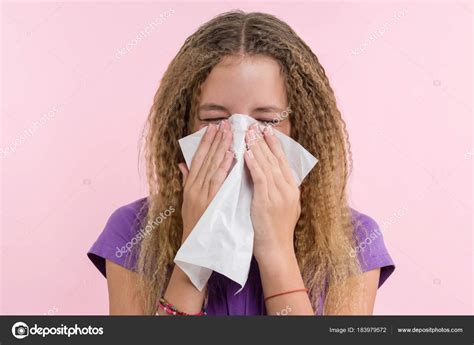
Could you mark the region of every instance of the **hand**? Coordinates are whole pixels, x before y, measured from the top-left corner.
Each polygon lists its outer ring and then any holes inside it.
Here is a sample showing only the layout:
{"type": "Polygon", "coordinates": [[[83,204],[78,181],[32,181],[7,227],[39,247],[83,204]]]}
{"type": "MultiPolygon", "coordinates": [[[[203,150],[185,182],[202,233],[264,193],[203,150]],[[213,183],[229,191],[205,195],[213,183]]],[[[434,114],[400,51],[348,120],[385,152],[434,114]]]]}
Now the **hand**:
{"type": "Polygon", "coordinates": [[[214,197],[226,178],[234,158],[234,154],[229,150],[232,143],[232,132],[229,124],[227,120],[223,120],[218,127],[216,124],[209,124],[206,132],[203,137],[193,158],[189,171],[185,163],[179,163],[179,168],[183,175],[183,187],[184,185],[182,212],[183,224],[183,243],[214,197]]]}
{"type": "Polygon", "coordinates": [[[259,264],[264,261],[272,262],[276,258],[286,258],[294,256],[293,237],[296,224],[301,212],[300,199],[300,192],[280,143],[271,126],[267,126],[262,134],[258,127],[254,124],[247,133],[246,141],[249,148],[244,156],[254,184],[254,190],[251,208],[251,217],[254,230],[254,254],[259,264]]]}

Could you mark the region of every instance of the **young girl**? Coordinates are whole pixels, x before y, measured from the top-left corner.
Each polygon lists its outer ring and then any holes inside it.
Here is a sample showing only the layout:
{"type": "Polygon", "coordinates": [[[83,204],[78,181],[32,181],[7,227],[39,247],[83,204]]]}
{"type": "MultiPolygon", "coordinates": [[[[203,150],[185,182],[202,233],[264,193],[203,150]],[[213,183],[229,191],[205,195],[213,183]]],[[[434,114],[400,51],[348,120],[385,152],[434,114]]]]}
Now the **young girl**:
{"type": "Polygon", "coordinates": [[[146,149],[147,175],[149,186],[149,196],[119,208],[113,213],[103,231],[88,253],[90,259],[107,279],[111,314],[180,315],[268,315],[372,314],[377,290],[394,270],[394,265],[386,249],[378,226],[371,218],[350,208],[347,203],[346,186],[351,162],[347,133],[330,84],[316,56],[286,23],[268,14],[234,11],[220,15],[202,26],[188,38],[165,72],[158,89],[148,119],[146,149]],[[184,272],[173,261],[175,255],[225,180],[235,158],[231,151],[232,133],[227,118],[235,113],[246,114],[267,125],[263,133],[254,125],[247,133],[248,150],[243,155],[254,186],[251,213],[255,240],[249,277],[243,290],[234,296],[240,285],[214,271],[202,292],[196,289],[184,272]],[[298,188],[273,129],[293,138],[320,160],[298,188]],[[184,162],[177,140],[207,126],[207,130],[189,168],[184,162]]]}

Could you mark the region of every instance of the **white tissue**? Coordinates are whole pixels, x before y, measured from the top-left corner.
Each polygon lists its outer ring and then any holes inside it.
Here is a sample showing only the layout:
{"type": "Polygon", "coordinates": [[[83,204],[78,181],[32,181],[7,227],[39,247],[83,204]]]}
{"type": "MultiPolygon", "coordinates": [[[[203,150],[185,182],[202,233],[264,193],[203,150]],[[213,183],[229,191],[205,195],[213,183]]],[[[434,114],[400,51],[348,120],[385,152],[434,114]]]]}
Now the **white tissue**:
{"type": "MultiPolygon", "coordinates": [[[[246,149],[245,136],[248,126],[259,122],[248,115],[238,114],[233,114],[229,119],[233,134],[233,148],[236,157],[235,163],[221,187],[175,256],[174,262],[185,272],[199,291],[203,289],[213,271],[219,272],[242,286],[236,293],[240,292],[246,283],[252,258],[254,234],[250,214],[253,187],[250,174],[245,164],[243,155],[246,149]]],[[[318,160],[294,140],[275,129],[275,134],[280,141],[298,185],[300,185],[304,178],[315,165],[318,160]]],[[[179,143],[188,167],[191,167],[192,158],[207,128],[206,127],[179,140],[179,143]]]]}

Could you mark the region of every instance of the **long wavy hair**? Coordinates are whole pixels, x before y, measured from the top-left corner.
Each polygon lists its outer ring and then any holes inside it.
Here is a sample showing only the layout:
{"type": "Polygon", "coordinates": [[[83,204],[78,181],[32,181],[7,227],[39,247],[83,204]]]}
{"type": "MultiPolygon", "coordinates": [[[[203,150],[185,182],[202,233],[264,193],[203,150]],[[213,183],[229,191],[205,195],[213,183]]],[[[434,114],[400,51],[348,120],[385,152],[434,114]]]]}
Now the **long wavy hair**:
{"type": "Polygon", "coordinates": [[[173,260],[181,244],[182,232],[181,206],[183,194],[182,177],[177,164],[184,161],[177,140],[191,133],[200,95],[200,88],[213,68],[226,56],[238,54],[270,56],[279,63],[284,78],[290,110],[291,136],[316,157],[320,161],[300,185],[301,195],[301,214],[295,229],[294,247],[300,269],[316,313],[332,314],[338,312],[343,305],[355,306],[360,299],[361,284],[356,283],[360,274],[360,266],[356,258],[350,255],[355,246],[352,218],[346,197],[346,186],[351,164],[350,148],[345,124],[337,107],[334,94],[324,70],[315,54],[286,23],[269,14],[232,11],[217,16],[203,25],[187,39],[166,70],[154,98],[145,129],[145,142],[144,146],[149,192],[145,222],[150,223],[172,205],[176,211],[140,242],[137,266],[147,315],[157,312],[156,301],[165,292],[174,264],[173,260]]]}

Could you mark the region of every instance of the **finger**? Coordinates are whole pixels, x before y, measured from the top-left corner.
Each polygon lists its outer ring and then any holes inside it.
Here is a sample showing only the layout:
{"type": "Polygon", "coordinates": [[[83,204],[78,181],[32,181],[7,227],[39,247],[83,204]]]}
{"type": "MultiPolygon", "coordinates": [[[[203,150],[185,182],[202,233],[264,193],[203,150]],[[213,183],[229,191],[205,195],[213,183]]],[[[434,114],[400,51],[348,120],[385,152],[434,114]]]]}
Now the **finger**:
{"type": "Polygon", "coordinates": [[[209,158],[209,163],[207,166],[207,172],[205,173],[203,186],[202,187],[204,190],[209,187],[210,182],[216,172],[219,170],[222,163],[225,158],[226,152],[230,150],[232,142],[232,132],[230,129],[230,124],[226,123],[223,130],[223,136],[220,142],[216,146],[216,150],[213,155],[213,156],[209,158]]]}
{"type": "Polygon", "coordinates": [[[234,159],[234,153],[230,150],[226,151],[222,162],[210,181],[208,196],[209,200],[213,198],[222,185],[225,179],[228,175],[230,168],[234,159]]]}
{"type": "Polygon", "coordinates": [[[183,176],[183,180],[182,185],[184,186],[186,183],[187,178],[189,174],[189,171],[185,163],[178,163],[179,170],[180,170],[183,176]]]}
{"type": "Polygon", "coordinates": [[[274,132],[274,129],[269,125],[264,131],[264,138],[269,148],[278,162],[283,176],[288,183],[292,186],[298,186],[294,176],[290,166],[279,139],[277,137],[274,132]]]}
{"type": "Polygon", "coordinates": [[[255,158],[251,150],[247,150],[244,155],[244,159],[247,166],[250,172],[251,176],[254,186],[254,194],[258,195],[263,198],[268,199],[268,193],[267,180],[263,171],[259,166],[255,159],[255,158]]]}
{"type": "Polygon", "coordinates": [[[204,162],[208,152],[215,137],[217,131],[217,127],[214,123],[209,124],[205,133],[201,140],[199,145],[193,157],[189,173],[188,180],[189,178],[189,183],[193,183],[200,170],[202,165],[204,162]]]}
{"type": "Polygon", "coordinates": [[[267,181],[268,195],[271,200],[275,200],[278,196],[280,188],[277,187],[275,179],[273,175],[272,168],[266,159],[261,149],[259,144],[251,146],[250,151],[252,152],[256,162],[260,168],[263,172],[267,181]]]}
{"type": "MultiPolygon", "coordinates": [[[[276,185],[280,190],[285,190],[286,186],[281,184],[283,183],[287,185],[287,182],[283,175],[278,159],[274,155],[267,143],[267,141],[262,139],[257,142],[257,146],[258,145],[269,166],[269,169],[271,172],[276,185]]],[[[265,134],[262,134],[263,138],[265,134]]]]}
{"type": "Polygon", "coordinates": [[[225,120],[220,123],[219,128],[209,150],[194,182],[194,183],[202,188],[204,185],[209,174],[209,170],[212,169],[217,170],[215,169],[219,166],[221,162],[217,163],[213,161],[215,154],[220,146],[222,145],[223,139],[226,134],[228,130],[228,121],[225,120]]]}
{"type": "Polygon", "coordinates": [[[255,160],[258,165],[263,172],[267,181],[268,195],[271,200],[278,196],[276,194],[278,191],[276,186],[274,180],[270,165],[268,163],[260,147],[260,143],[263,139],[261,133],[252,128],[247,133],[246,138],[252,139],[255,135],[255,143],[248,148],[253,154],[255,160]]]}

